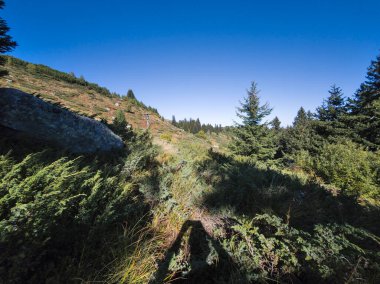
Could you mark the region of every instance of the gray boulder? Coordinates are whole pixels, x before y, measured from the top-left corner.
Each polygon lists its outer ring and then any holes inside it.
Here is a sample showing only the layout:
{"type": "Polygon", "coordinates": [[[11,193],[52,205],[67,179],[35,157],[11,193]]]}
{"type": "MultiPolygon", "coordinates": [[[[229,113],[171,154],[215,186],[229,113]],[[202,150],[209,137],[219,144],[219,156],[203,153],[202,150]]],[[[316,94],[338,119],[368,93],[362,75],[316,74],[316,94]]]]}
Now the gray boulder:
{"type": "Polygon", "coordinates": [[[94,120],[74,113],[70,111],[44,101],[30,94],[28,94],[16,89],[4,88],[0,88],[0,125],[25,133],[33,137],[51,142],[74,153],[90,153],[108,151],[114,149],[121,149],[124,145],[120,137],[116,135],[108,128],[103,124],[94,120]]]}

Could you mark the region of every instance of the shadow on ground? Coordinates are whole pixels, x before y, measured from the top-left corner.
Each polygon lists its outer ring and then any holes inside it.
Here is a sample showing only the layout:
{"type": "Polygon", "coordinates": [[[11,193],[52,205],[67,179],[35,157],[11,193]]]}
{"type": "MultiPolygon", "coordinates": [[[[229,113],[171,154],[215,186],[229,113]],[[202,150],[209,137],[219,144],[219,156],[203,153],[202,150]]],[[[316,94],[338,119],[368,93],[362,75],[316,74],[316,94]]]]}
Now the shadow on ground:
{"type": "Polygon", "coordinates": [[[165,256],[159,264],[155,277],[150,283],[217,283],[231,283],[231,278],[235,276],[236,283],[247,283],[238,272],[232,259],[222,247],[217,240],[213,239],[206,231],[200,221],[187,220],[183,225],[176,239],[172,245],[168,250],[165,256]]]}
{"type": "Polygon", "coordinates": [[[378,235],[380,231],[380,211],[378,207],[359,205],[356,197],[342,194],[335,194],[313,181],[303,182],[297,177],[266,168],[262,169],[248,162],[240,162],[219,153],[209,152],[210,158],[199,166],[199,176],[203,177],[204,181],[215,189],[203,197],[202,206],[218,212],[222,209],[228,209],[241,216],[253,217],[257,214],[267,213],[279,216],[290,225],[296,228],[306,230],[312,230],[314,225],[331,223],[346,224],[364,228],[378,235]]]}

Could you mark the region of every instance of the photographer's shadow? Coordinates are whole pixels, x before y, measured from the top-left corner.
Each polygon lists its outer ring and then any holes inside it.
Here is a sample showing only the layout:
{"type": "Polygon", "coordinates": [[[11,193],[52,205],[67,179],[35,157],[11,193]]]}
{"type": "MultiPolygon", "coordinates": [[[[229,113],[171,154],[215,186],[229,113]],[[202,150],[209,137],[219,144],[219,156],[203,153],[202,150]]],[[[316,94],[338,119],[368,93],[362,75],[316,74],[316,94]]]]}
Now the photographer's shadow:
{"type": "Polygon", "coordinates": [[[222,280],[225,281],[229,279],[231,271],[237,271],[236,266],[232,259],[222,247],[217,240],[213,239],[206,231],[200,221],[187,220],[183,225],[176,239],[172,245],[168,250],[164,258],[159,264],[154,279],[149,283],[218,283],[222,280]],[[179,255],[182,247],[180,266],[183,265],[183,269],[177,269],[174,271],[170,268],[170,264],[174,257],[179,255]],[[188,235],[188,245],[182,245],[188,235]]]}

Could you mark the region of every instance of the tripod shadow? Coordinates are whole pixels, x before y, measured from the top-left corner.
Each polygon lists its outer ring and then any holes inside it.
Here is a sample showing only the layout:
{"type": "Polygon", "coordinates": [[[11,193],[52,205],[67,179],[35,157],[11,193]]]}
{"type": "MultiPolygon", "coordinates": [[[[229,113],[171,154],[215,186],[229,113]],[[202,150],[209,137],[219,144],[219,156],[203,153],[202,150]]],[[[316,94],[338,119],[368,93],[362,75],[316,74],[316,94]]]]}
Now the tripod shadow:
{"type": "MultiPolygon", "coordinates": [[[[200,221],[187,220],[183,225],[176,239],[172,245],[168,250],[164,258],[159,264],[154,279],[149,283],[218,283],[222,280],[226,281],[231,275],[231,271],[237,270],[232,258],[228,254],[222,247],[217,240],[213,239],[206,231],[200,221]],[[181,254],[182,258],[179,264],[179,269],[172,270],[170,265],[173,258],[181,254]],[[185,243],[188,235],[187,247],[182,244],[185,243]]],[[[244,283],[243,280],[238,283],[244,283]]]]}

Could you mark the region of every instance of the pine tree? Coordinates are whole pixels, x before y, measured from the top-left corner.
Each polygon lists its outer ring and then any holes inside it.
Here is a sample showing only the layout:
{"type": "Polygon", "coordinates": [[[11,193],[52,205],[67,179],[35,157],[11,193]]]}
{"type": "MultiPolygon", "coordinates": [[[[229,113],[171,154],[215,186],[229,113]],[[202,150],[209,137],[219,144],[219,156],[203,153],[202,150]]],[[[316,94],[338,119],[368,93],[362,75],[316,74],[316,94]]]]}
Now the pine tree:
{"type": "Polygon", "coordinates": [[[270,123],[272,127],[275,131],[279,131],[281,128],[281,123],[278,117],[277,116],[270,122],[272,123],[270,123]]]}
{"type": "Polygon", "coordinates": [[[371,149],[375,150],[380,148],[380,54],[375,61],[372,61],[367,71],[366,80],[357,91],[353,99],[349,100],[348,108],[349,108],[348,124],[360,138],[362,143],[371,147],[371,149]]]}
{"type": "Polygon", "coordinates": [[[198,117],[197,120],[195,122],[195,126],[194,133],[198,133],[201,129],[201,123],[198,117]]]}
{"type": "MultiPolygon", "coordinates": [[[[2,18],[0,18],[0,54],[4,54],[4,53],[12,51],[17,45],[17,43],[16,42],[12,40],[12,38],[8,33],[10,29],[7,25],[6,21],[2,18]]],[[[0,68],[0,77],[3,76],[7,75],[9,73],[5,70],[0,68]]],[[[6,60],[4,57],[0,56],[0,66],[2,66],[5,64],[5,60],[6,60]]],[[[3,9],[5,4],[3,0],[0,0],[0,9],[3,9]]]]}
{"type": "Polygon", "coordinates": [[[115,114],[115,118],[111,127],[114,132],[125,140],[126,140],[132,137],[133,135],[132,129],[128,126],[128,123],[125,117],[124,112],[119,109],[120,110],[117,110],[115,114]]]}
{"type": "Polygon", "coordinates": [[[322,121],[337,121],[340,117],[346,113],[345,99],[342,92],[341,88],[340,88],[335,85],[333,85],[328,92],[329,92],[329,97],[323,102],[322,106],[318,107],[317,110],[317,118],[322,121]]]}
{"type": "Polygon", "coordinates": [[[312,153],[316,153],[323,143],[322,137],[317,133],[316,128],[316,121],[312,120],[313,115],[310,111],[306,112],[304,108],[300,107],[295,118],[293,123],[293,127],[289,127],[284,130],[280,138],[280,147],[279,152],[282,155],[275,155],[278,156],[283,156],[287,155],[291,157],[296,154],[301,150],[306,150],[312,153]]]}
{"type": "Polygon", "coordinates": [[[333,142],[340,138],[345,137],[351,137],[351,131],[347,127],[345,122],[347,113],[346,100],[341,89],[334,84],[330,89],[328,98],[324,100],[322,106],[318,107],[317,112],[315,116],[318,119],[314,125],[318,134],[327,139],[331,142],[333,142]]]}
{"type": "Polygon", "coordinates": [[[135,100],[136,98],[133,91],[130,89],[129,89],[126,96],[128,97],[126,98],[133,99],[135,100]]]}
{"type": "Polygon", "coordinates": [[[293,125],[295,127],[304,127],[310,120],[309,115],[308,115],[303,107],[300,107],[294,120],[293,125]]]}
{"type": "Polygon", "coordinates": [[[172,118],[172,122],[171,120],[172,125],[177,126],[177,122],[175,117],[173,114],[172,118]]]}
{"type": "Polygon", "coordinates": [[[257,87],[257,83],[252,82],[249,90],[247,90],[247,96],[241,104],[241,107],[238,108],[237,116],[242,120],[243,125],[248,126],[259,125],[262,121],[262,119],[270,114],[272,110],[267,103],[260,105],[259,91],[257,87]]]}
{"type": "Polygon", "coordinates": [[[231,151],[236,155],[246,156],[255,161],[267,161],[273,159],[276,152],[275,141],[274,141],[272,132],[268,128],[267,123],[262,123],[263,119],[270,114],[272,110],[267,103],[261,105],[256,82],[252,82],[251,87],[247,92],[247,98],[246,96],[238,109],[237,116],[242,119],[242,124],[238,124],[234,129],[233,134],[233,140],[230,146],[231,151]]]}

